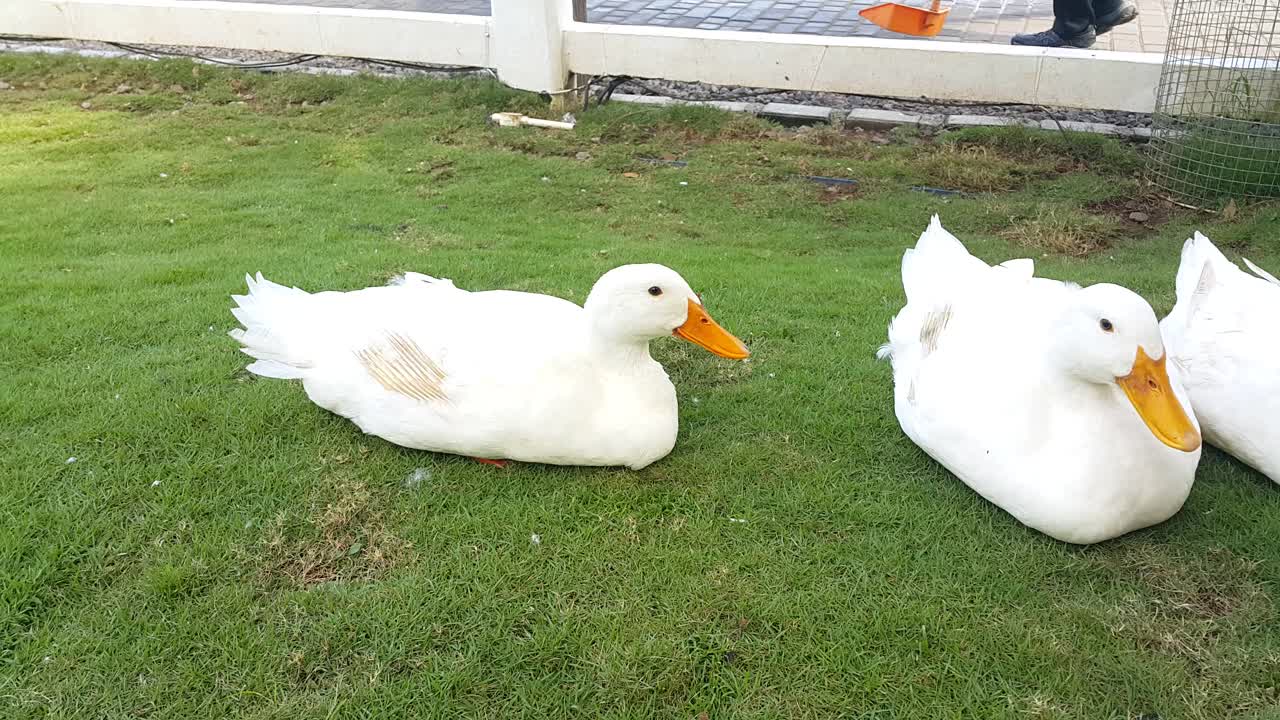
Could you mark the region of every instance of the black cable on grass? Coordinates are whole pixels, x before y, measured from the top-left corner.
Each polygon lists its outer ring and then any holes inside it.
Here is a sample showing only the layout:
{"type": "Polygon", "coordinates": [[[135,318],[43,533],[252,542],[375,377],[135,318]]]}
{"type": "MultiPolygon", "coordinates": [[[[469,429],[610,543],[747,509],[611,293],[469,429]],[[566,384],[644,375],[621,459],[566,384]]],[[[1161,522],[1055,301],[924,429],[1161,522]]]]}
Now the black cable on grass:
{"type": "Polygon", "coordinates": [[[439,66],[405,61],[385,60],[366,58],[352,58],[354,59],[379,65],[437,73],[456,73],[460,74],[479,73],[490,73],[489,69],[476,66],[439,66]]]}
{"type": "MultiPolygon", "coordinates": [[[[611,79],[605,86],[597,98],[597,106],[602,106],[609,102],[616,89],[632,79],[628,76],[618,76],[611,79]]],[[[588,91],[588,105],[589,103],[590,95],[588,91]]]]}
{"type": "Polygon", "coordinates": [[[631,79],[633,84],[655,95],[672,97],[679,100],[698,102],[713,101],[735,101],[780,93],[789,91],[770,89],[759,89],[696,93],[678,93],[656,89],[642,81],[631,79]]]}
{"type": "Polygon", "coordinates": [[[65,38],[38,36],[31,36],[4,34],[0,34],[0,42],[30,42],[39,43],[65,40],[65,38]]]}
{"type": "Polygon", "coordinates": [[[308,54],[302,54],[279,60],[252,62],[242,62],[209,57],[195,53],[148,48],[119,42],[107,42],[107,44],[125,51],[158,59],[171,58],[185,58],[194,59],[213,64],[242,69],[266,69],[296,66],[317,59],[320,55],[308,54]]]}

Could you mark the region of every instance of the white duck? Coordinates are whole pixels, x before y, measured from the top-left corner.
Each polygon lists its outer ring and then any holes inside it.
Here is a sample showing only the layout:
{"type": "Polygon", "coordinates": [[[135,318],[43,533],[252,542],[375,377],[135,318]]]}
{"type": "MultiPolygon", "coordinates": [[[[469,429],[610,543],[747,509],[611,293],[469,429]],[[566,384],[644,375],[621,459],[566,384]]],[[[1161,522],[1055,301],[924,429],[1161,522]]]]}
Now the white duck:
{"type": "Polygon", "coordinates": [[[449,281],[410,272],[387,286],[348,292],[311,293],[248,277],[249,295],[235,297],[234,314],[245,327],[230,332],[257,361],[247,366],[251,372],[271,378],[301,379],[310,400],[354,422],[365,432],[406,447],[470,456],[488,463],[507,459],[548,464],[642,468],[667,455],[674,446],[678,428],[676,392],[661,365],[649,356],[649,341],[673,333],[725,358],[747,358],[748,348],[709,318],[698,297],[679,274],[659,264],[621,266],[604,274],[593,287],[584,306],[546,295],[507,291],[466,292],[449,281]]]}
{"type": "Polygon", "coordinates": [[[894,319],[880,356],[893,358],[896,414],[905,433],[919,446],[977,492],[1027,525],[1059,540],[1080,544],[1094,543],[1161,522],[1179,511],[1189,493],[1200,455],[1200,437],[1178,382],[1167,375],[1163,346],[1155,313],[1141,297],[1126,289],[1105,283],[1086,288],[1033,276],[1032,260],[1012,260],[994,268],[971,255],[934,217],[913,250],[906,250],[901,267],[907,304],[894,319]]]}
{"type": "Polygon", "coordinates": [[[1280,362],[1280,281],[1244,258],[1253,275],[1244,272],[1224,256],[1204,235],[1197,233],[1184,244],[1176,280],[1176,306],[1160,325],[1172,360],[1181,370],[1195,413],[1202,424],[1205,438],[1280,484],[1280,362]]]}

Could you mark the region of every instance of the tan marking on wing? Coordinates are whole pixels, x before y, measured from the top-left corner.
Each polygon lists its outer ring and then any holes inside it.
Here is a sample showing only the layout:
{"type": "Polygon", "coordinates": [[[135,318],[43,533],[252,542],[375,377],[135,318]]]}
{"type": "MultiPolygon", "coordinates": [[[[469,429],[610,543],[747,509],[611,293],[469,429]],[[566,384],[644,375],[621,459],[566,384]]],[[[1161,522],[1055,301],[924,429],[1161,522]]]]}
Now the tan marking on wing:
{"type": "Polygon", "coordinates": [[[386,346],[375,346],[360,350],[355,353],[368,373],[383,387],[389,391],[398,393],[422,402],[449,401],[441,386],[446,374],[414,341],[398,334],[388,334],[386,346]]]}
{"type": "Polygon", "coordinates": [[[1189,300],[1189,305],[1186,315],[1186,326],[1189,328],[1194,320],[1198,319],[1199,312],[1217,283],[1215,270],[1212,262],[1206,261],[1203,265],[1201,273],[1196,286],[1189,300]]]}
{"type": "Polygon", "coordinates": [[[930,312],[926,317],[921,327],[920,334],[920,340],[926,357],[937,349],[940,337],[952,317],[952,312],[949,305],[940,310],[930,312]]]}

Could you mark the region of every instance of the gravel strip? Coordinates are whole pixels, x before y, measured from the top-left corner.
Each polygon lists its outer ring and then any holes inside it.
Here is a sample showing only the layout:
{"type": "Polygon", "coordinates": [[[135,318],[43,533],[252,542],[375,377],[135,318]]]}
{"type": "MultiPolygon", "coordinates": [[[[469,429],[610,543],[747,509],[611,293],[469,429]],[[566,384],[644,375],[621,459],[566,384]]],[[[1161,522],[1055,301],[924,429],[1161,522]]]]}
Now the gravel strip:
{"type": "MultiPolygon", "coordinates": [[[[408,67],[390,62],[385,63],[362,59],[330,56],[318,56],[302,63],[278,68],[268,68],[267,71],[330,72],[338,74],[370,74],[387,77],[433,76],[453,76],[461,74],[492,75],[489,70],[439,66],[439,70],[430,70],[426,64],[421,68],[408,67]]],[[[291,53],[194,46],[182,46],[129,43],[131,47],[147,50],[162,56],[168,55],[200,56],[224,63],[254,63],[287,62],[300,55],[291,53]]],[[[130,52],[112,44],[91,41],[69,40],[57,40],[37,43],[12,41],[0,42],[0,51],[31,52],[60,52],[84,53],[105,57],[121,57],[135,59],[156,59],[149,55],[130,52]]]]}

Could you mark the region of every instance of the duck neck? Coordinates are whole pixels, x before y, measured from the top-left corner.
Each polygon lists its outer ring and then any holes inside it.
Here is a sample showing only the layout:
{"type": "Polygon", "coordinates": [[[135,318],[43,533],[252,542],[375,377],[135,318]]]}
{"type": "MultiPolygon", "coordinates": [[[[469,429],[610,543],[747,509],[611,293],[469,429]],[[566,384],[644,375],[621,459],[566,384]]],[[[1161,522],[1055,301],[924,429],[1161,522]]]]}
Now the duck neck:
{"type": "Polygon", "coordinates": [[[611,366],[622,368],[629,368],[638,367],[653,362],[650,354],[648,341],[606,342],[596,340],[588,343],[592,354],[611,366]]]}
{"type": "Polygon", "coordinates": [[[596,313],[588,312],[588,322],[585,342],[589,353],[609,365],[623,368],[639,366],[652,361],[649,351],[649,338],[618,332],[615,326],[596,313]]]}

